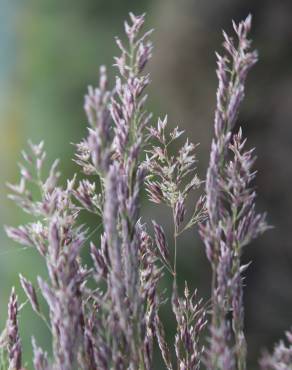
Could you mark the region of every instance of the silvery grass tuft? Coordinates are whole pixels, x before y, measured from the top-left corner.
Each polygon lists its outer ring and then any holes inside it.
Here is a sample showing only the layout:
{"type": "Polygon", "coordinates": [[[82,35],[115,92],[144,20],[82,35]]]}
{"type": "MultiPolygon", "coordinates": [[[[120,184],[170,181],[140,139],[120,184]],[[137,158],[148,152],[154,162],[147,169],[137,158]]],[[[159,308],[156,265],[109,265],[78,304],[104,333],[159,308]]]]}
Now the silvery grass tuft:
{"type": "MultiPolygon", "coordinates": [[[[125,23],[126,40],[116,39],[120,54],[115,59],[116,75],[115,86],[109,88],[106,67],[101,67],[98,87],[89,87],[84,106],[88,123],[87,135],[76,147],[75,161],[84,175],[74,175],[64,187],[59,184],[58,160],[53,163],[47,176],[43,170],[46,155],[43,143],[37,144],[29,143],[29,152],[23,152],[20,184],[9,186],[11,193],[9,197],[26,212],[34,217],[35,221],[18,227],[6,227],[7,234],[15,241],[36,249],[47,265],[48,277],[37,277],[33,283],[20,274],[20,283],[34,312],[43,319],[52,335],[52,357],[37,345],[37,339],[31,338],[34,354],[33,363],[35,370],[124,370],[153,370],[153,351],[158,349],[167,370],[246,370],[247,346],[244,334],[243,275],[248,266],[241,264],[241,256],[246,245],[268,228],[264,216],[255,212],[255,193],[252,182],[256,174],[253,168],[255,158],[253,150],[247,149],[242,129],[234,131],[247,75],[257,60],[257,53],[251,50],[251,41],[247,38],[251,27],[251,17],[238,24],[234,24],[235,40],[224,33],[224,55],[217,55],[217,74],[219,82],[215,118],[215,130],[205,182],[196,173],[196,146],[186,139],[174,155],[172,146],[173,142],[182,140],[183,132],[176,128],[169,128],[167,116],[153,124],[152,116],[145,108],[147,98],[146,89],[151,79],[144,69],[152,55],[151,31],[143,33],[144,16],[130,15],[130,21],[125,23]],[[186,281],[184,288],[177,283],[177,269],[178,237],[186,230],[196,226],[199,230],[213,274],[210,305],[208,299],[202,299],[198,291],[191,292],[186,281]],[[173,234],[170,238],[156,220],[147,226],[140,215],[141,192],[145,189],[151,202],[168,205],[173,221],[173,234]],[[160,314],[161,304],[170,304],[176,324],[176,333],[170,344],[165,335],[165,324],[160,314]],[[91,213],[97,224],[93,231],[80,223],[80,214],[85,211],[91,213]],[[173,282],[171,291],[162,291],[160,283],[165,274],[169,274],[173,282]],[[89,267],[83,263],[80,252],[88,244],[92,263],[89,267]],[[39,300],[40,293],[44,298],[49,308],[48,318],[39,300]],[[190,213],[185,204],[195,196],[196,200],[190,213]],[[37,200],[32,189],[37,187],[40,196],[37,200]],[[102,234],[99,241],[95,235],[100,228],[102,234]]],[[[22,361],[22,350],[18,327],[18,313],[22,308],[13,289],[9,300],[7,325],[1,336],[1,369],[19,370],[26,368],[22,361]]],[[[261,368],[265,370],[292,369],[292,335],[287,331],[287,344],[281,343],[276,346],[273,355],[265,354],[260,361],[261,368]]]]}

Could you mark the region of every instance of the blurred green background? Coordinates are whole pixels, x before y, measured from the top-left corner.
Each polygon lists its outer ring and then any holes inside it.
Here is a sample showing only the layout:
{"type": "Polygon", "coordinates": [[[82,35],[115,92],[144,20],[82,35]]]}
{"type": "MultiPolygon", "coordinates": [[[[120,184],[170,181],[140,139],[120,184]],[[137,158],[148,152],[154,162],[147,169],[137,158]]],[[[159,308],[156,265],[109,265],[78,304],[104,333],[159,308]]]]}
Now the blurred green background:
{"type": "MultiPolygon", "coordinates": [[[[240,20],[250,12],[254,15],[254,45],[259,49],[260,61],[248,80],[247,95],[239,121],[248,137],[250,146],[256,146],[258,157],[256,166],[259,171],[257,182],[259,209],[268,211],[269,222],[276,227],[246,249],[246,261],[253,260],[246,282],[248,287],[245,292],[246,324],[249,347],[249,368],[255,369],[258,355],[264,346],[270,347],[292,323],[292,248],[291,244],[292,208],[291,186],[292,182],[292,64],[292,1],[252,0],[78,0],[0,0],[0,123],[1,127],[0,148],[0,322],[3,328],[6,318],[6,308],[11,285],[15,285],[20,297],[24,300],[18,281],[19,272],[34,281],[37,275],[46,273],[44,264],[33,249],[23,248],[10,241],[4,234],[2,224],[15,225],[27,222],[28,218],[7,199],[5,182],[18,182],[17,163],[20,159],[20,153],[30,137],[33,141],[45,140],[49,160],[59,157],[64,178],[73,174],[77,169],[71,160],[74,149],[70,143],[79,141],[85,133],[86,122],[83,110],[83,98],[87,85],[97,83],[99,64],[112,65],[112,57],[118,53],[112,38],[123,33],[123,22],[130,10],[137,13],[147,12],[147,26],[156,30],[154,36],[155,50],[150,69],[153,83],[149,90],[150,95],[149,108],[155,116],[169,113],[169,123],[185,128],[192,141],[201,143],[198,154],[200,175],[204,178],[212,133],[216,86],[214,50],[220,50],[222,28],[231,31],[231,19],[240,20]]],[[[198,286],[203,296],[207,298],[209,293],[209,267],[205,257],[203,247],[193,230],[180,240],[179,267],[192,286],[198,286]]],[[[49,336],[43,323],[33,315],[27,305],[21,312],[21,328],[25,357],[30,367],[31,346],[30,336],[35,335],[41,345],[48,348],[49,336]]],[[[167,215],[164,209],[148,206],[144,215],[166,220],[163,226],[170,231],[167,215]]],[[[173,321],[168,312],[164,314],[168,321],[173,321]]]]}

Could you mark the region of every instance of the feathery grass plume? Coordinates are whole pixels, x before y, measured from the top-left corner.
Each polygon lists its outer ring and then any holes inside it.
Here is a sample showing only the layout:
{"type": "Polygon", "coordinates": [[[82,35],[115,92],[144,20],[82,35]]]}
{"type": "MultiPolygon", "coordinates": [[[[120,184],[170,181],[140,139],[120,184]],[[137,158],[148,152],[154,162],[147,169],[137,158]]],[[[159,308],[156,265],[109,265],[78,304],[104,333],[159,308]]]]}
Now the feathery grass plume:
{"type": "Polygon", "coordinates": [[[253,151],[244,151],[245,140],[243,140],[241,128],[237,134],[232,134],[237,118],[240,104],[244,97],[244,85],[248,72],[257,61],[257,52],[250,50],[251,42],[247,37],[251,27],[251,15],[238,25],[232,23],[237,37],[237,44],[223,32],[224,38],[225,57],[217,54],[217,74],[219,82],[217,93],[217,105],[215,115],[215,136],[212,142],[210,158],[206,182],[206,204],[208,219],[206,223],[201,226],[201,235],[205,243],[207,256],[212,266],[213,274],[212,291],[213,301],[211,339],[208,363],[208,369],[223,369],[222,354],[214,349],[218,347],[218,333],[229,331],[229,325],[226,321],[227,314],[232,310],[232,324],[235,340],[234,346],[230,335],[223,335],[221,341],[226,337],[225,350],[229,348],[230,368],[234,368],[232,357],[236,358],[236,369],[241,370],[246,369],[246,346],[243,329],[242,281],[241,272],[245,267],[240,265],[240,260],[242,248],[266,229],[265,216],[256,214],[254,208],[256,194],[251,185],[255,175],[252,171],[252,166],[254,162],[253,151]]]}
{"type": "MultiPolygon", "coordinates": [[[[115,85],[111,92],[107,91],[106,69],[102,66],[99,88],[90,88],[85,100],[85,109],[90,127],[88,137],[77,145],[77,163],[81,165],[85,174],[98,174],[101,187],[100,194],[96,194],[94,185],[84,181],[80,183],[78,190],[74,195],[84,209],[91,211],[95,206],[102,218],[104,232],[101,249],[97,250],[93,243],[91,250],[97,280],[102,279],[106,282],[106,290],[102,292],[96,313],[108,323],[103,328],[107,343],[102,339],[101,350],[96,348],[95,361],[100,368],[121,367],[133,369],[150,369],[152,360],[152,333],[151,320],[154,301],[155,286],[159,275],[155,269],[147,266],[150,260],[149,250],[145,248],[141,257],[141,229],[139,225],[140,192],[145,176],[145,170],[141,164],[140,155],[146,141],[145,129],[151,117],[143,108],[148,96],[143,93],[149,82],[149,76],[142,73],[151,56],[152,44],[147,40],[152,30],[141,35],[141,30],[144,23],[144,15],[136,16],[130,13],[130,23],[124,23],[128,46],[117,37],[116,42],[121,52],[121,56],[114,58],[118,73],[115,85]],[[152,274],[145,280],[145,273],[152,274]],[[111,347],[116,350],[111,352],[111,347]]],[[[93,325],[87,331],[89,340],[93,343],[91,329],[93,325]]]]}
{"type": "MultiPolygon", "coordinates": [[[[202,183],[196,173],[196,166],[195,145],[186,140],[185,144],[181,146],[176,155],[171,153],[170,145],[184,133],[177,128],[167,132],[167,115],[163,120],[158,119],[157,127],[149,127],[149,137],[155,140],[155,144],[147,150],[147,156],[145,162],[148,173],[146,184],[150,202],[159,203],[164,203],[171,209],[173,221],[173,248],[168,246],[163,228],[152,220],[157,250],[156,254],[163,266],[173,275],[172,306],[172,310],[177,323],[177,330],[174,347],[176,356],[177,368],[195,370],[199,369],[204,350],[199,343],[201,335],[206,323],[202,318],[205,317],[205,311],[193,303],[194,297],[189,297],[188,289],[185,289],[185,294],[183,299],[179,297],[177,285],[177,258],[178,238],[183,232],[206,219],[205,200],[201,195],[193,208],[192,213],[186,222],[186,202],[191,191],[199,188],[202,183]],[[170,259],[170,252],[173,249],[173,257],[170,259]]],[[[163,359],[168,369],[173,369],[169,347],[165,340],[163,323],[157,312],[155,324],[156,335],[163,359]]]]}
{"type": "MultiPolygon", "coordinates": [[[[35,247],[44,258],[48,269],[50,284],[38,277],[39,287],[50,308],[50,323],[49,327],[53,335],[54,368],[62,370],[70,370],[77,362],[77,354],[81,345],[80,340],[82,329],[82,311],[81,286],[87,278],[87,272],[81,268],[78,259],[79,252],[85,240],[85,234],[80,227],[76,225],[78,210],[71,201],[71,181],[65,190],[56,185],[60,174],[57,170],[57,160],[53,164],[47,178],[43,181],[42,168],[46,154],[43,149],[43,143],[35,145],[29,142],[31,153],[23,155],[27,165],[21,167],[21,187],[9,186],[14,193],[10,198],[16,201],[27,212],[36,217],[38,221],[18,228],[6,228],[7,234],[15,240],[25,245],[29,244],[35,247]],[[32,198],[32,187],[36,187],[41,195],[40,201],[32,198]]],[[[47,323],[47,320],[41,312],[35,290],[30,282],[20,276],[21,284],[35,312],[47,323]]]]}
{"type": "Polygon", "coordinates": [[[206,325],[207,323],[206,316],[206,312],[202,304],[202,299],[197,300],[197,291],[190,295],[187,283],[185,283],[184,298],[180,299],[177,295],[175,290],[172,299],[173,312],[174,311],[177,323],[177,333],[175,339],[175,350],[179,369],[191,369],[196,370],[200,369],[201,362],[204,349],[200,342],[201,338],[201,333],[206,325]]]}
{"type": "Polygon", "coordinates": [[[155,203],[164,203],[172,209],[175,230],[177,236],[197,223],[203,221],[205,218],[204,199],[200,198],[195,206],[192,214],[184,227],[181,227],[185,220],[186,212],[185,204],[188,196],[190,195],[191,190],[196,190],[201,186],[202,182],[198,177],[196,171],[196,163],[197,163],[195,151],[198,145],[195,145],[187,139],[184,145],[181,146],[176,155],[171,154],[171,144],[179,139],[184,132],[177,127],[169,132],[167,130],[167,115],[163,120],[158,119],[157,127],[149,127],[149,138],[155,139],[155,144],[147,150],[147,157],[145,163],[148,173],[146,185],[149,200],[155,203]]]}
{"type": "Polygon", "coordinates": [[[77,356],[79,349],[83,344],[81,340],[83,328],[82,297],[82,286],[88,276],[88,272],[79,266],[78,259],[79,252],[85,240],[84,234],[78,227],[75,230],[71,220],[67,220],[62,214],[56,214],[49,224],[49,233],[48,237],[49,243],[46,261],[50,279],[50,285],[39,277],[38,282],[41,292],[48,304],[50,311],[50,319],[54,342],[53,347],[55,363],[55,367],[61,370],[68,370],[74,368],[78,360],[77,356]]]}

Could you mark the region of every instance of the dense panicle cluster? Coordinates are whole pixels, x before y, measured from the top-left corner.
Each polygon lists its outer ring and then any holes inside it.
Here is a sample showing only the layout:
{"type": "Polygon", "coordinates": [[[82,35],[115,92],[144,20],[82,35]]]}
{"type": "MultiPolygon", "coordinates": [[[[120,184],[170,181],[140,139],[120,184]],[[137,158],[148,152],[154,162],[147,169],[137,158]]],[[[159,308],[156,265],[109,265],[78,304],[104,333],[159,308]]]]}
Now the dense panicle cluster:
{"type": "Polygon", "coordinates": [[[212,290],[212,317],[210,347],[207,358],[208,369],[220,369],[224,364],[225,368],[242,370],[246,369],[246,346],[243,329],[242,279],[241,275],[246,266],[241,266],[240,259],[242,252],[242,248],[266,229],[265,216],[255,213],[255,199],[256,195],[251,185],[255,173],[252,169],[254,161],[253,150],[244,151],[245,141],[242,137],[241,128],[236,135],[233,131],[239,111],[239,106],[244,97],[244,84],[248,72],[257,60],[257,53],[250,50],[251,41],[247,38],[251,25],[251,18],[249,15],[246,20],[237,25],[233,24],[237,39],[237,44],[228,36],[224,33],[225,40],[224,45],[226,56],[217,55],[218,63],[217,74],[219,81],[219,86],[217,92],[217,105],[215,115],[215,136],[212,142],[209,167],[207,171],[206,186],[206,205],[208,218],[207,222],[201,225],[200,231],[205,244],[207,256],[211,264],[213,273],[212,290]],[[231,312],[231,321],[227,318],[231,312]]]}
{"type": "MultiPolygon", "coordinates": [[[[155,203],[162,203],[167,205],[173,210],[175,226],[178,233],[182,223],[185,221],[186,211],[186,200],[191,191],[199,188],[202,182],[198,177],[196,173],[196,159],[195,150],[197,146],[187,140],[175,154],[171,152],[171,144],[181,137],[184,132],[176,128],[170,132],[167,132],[167,116],[163,120],[159,119],[156,127],[149,127],[150,137],[156,141],[157,145],[154,144],[147,152],[147,157],[145,164],[148,170],[147,189],[149,200],[155,203]]],[[[201,196],[194,208],[193,213],[183,229],[184,230],[203,220],[205,216],[204,209],[204,200],[201,196]]]]}
{"type": "MultiPolygon", "coordinates": [[[[37,345],[37,341],[32,337],[34,370],[153,370],[153,349],[157,347],[167,370],[246,370],[246,346],[243,327],[244,318],[242,273],[247,267],[240,263],[243,247],[266,229],[265,216],[255,213],[255,192],[251,184],[255,176],[253,150],[246,150],[241,128],[237,133],[233,132],[240,104],[244,96],[244,85],[247,73],[257,60],[257,53],[250,51],[249,34],[251,17],[234,26],[238,45],[224,33],[226,56],[219,56],[217,73],[219,80],[215,118],[215,131],[205,186],[205,194],[198,193],[203,182],[196,174],[196,146],[187,140],[176,150],[183,132],[176,128],[169,131],[166,117],[155,125],[150,125],[151,115],[144,109],[147,98],[145,91],[150,81],[149,75],[144,72],[153,50],[149,37],[152,31],[143,34],[144,15],[136,16],[131,13],[129,22],[125,23],[126,40],[116,39],[120,54],[115,60],[116,78],[114,88],[109,88],[106,68],[101,66],[98,88],[89,87],[84,106],[88,123],[87,135],[76,147],[75,163],[82,169],[82,177],[75,175],[63,187],[59,183],[58,160],[53,163],[46,177],[43,170],[46,154],[42,144],[29,143],[29,152],[22,152],[24,163],[20,165],[21,181],[16,185],[8,185],[12,193],[9,197],[35,220],[19,227],[6,227],[7,235],[18,243],[36,249],[45,262],[47,269],[47,277],[37,277],[33,283],[20,274],[20,283],[34,312],[45,322],[52,336],[52,358],[37,345]],[[186,281],[184,292],[178,283],[177,258],[179,237],[185,230],[198,225],[213,272],[211,305],[200,297],[196,290],[191,294],[186,281]],[[170,210],[173,220],[173,237],[167,236],[162,225],[153,220],[151,232],[140,215],[141,195],[144,185],[151,202],[166,205],[170,210]],[[176,323],[176,332],[170,345],[165,334],[165,323],[160,314],[160,305],[169,303],[176,323]],[[93,213],[97,226],[91,230],[80,224],[80,212],[93,213]],[[172,289],[163,292],[160,283],[166,274],[172,279],[172,289]],[[81,256],[81,249],[88,247],[92,262],[89,266],[85,265],[81,256]],[[41,292],[50,310],[47,317],[38,297],[41,292]],[[190,202],[194,190],[196,201],[190,202]],[[208,333],[208,339],[204,340],[204,331],[208,333]],[[192,209],[188,210],[187,204],[192,204],[192,209]]],[[[25,305],[18,307],[17,298],[13,289],[9,302],[7,325],[0,338],[0,370],[23,370],[21,342],[18,327],[18,312],[25,305]]],[[[265,355],[261,361],[263,370],[289,369],[291,364],[291,333],[286,333],[290,348],[281,343],[276,347],[273,355],[265,355]]]]}
{"type": "Polygon", "coordinates": [[[201,346],[200,339],[200,335],[207,323],[206,316],[206,312],[202,304],[202,299],[197,300],[197,291],[190,295],[188,287],[186,282],[183,298],[179,298],[175,291],[173,295],[172,304],[178,326],[177,327],[177,333],[175,337],[175,350],[178,363],[179,369],[199,369],[201,364],[202,355],[204,351],[204,347],[201,346]]]}
{"type": "MultiPolygon", "coordinates": [[[[139,220],[140,207],[139,200],[141,188],[146,174],[140,160],[141,150],[145,142],[144,130],[151,116],[143,109],[147,96],[142,93],[149,83],[149,77],[142,74],[145,66],[151,55],[152,45],[147,39],[151,32],[138,36],[145,20],[143,16],[137,17],[131,14],[131,24],[125,23],[128,46],[119,39],[115,39],[122,55],[114,59],[118,72],[114,89],[108,93],[105,67],[101,69],[100,83],[97,89],[90,88],[85,100],[85,108],[90,126],[88,137],[77,146],[77,163],[81,165],[85,174],[95,174],[99,177],[101,192],[96,198],[96,205],[91,201],[95,192],[94,185],[84,181],[80,183],[76,197],[87,210],[98,209],[101,216],[104,230],[99,250],[92,243],[91,250],[95,269],[94,274],[97,282],[102,279],[106,284],[106,288],[100,292],[94,304],[99,322],[95,323],[91,308],[86,308],[92,319],[86,321],[91,326],[87,328],[88,339],[91,342],[94,368],[105,369],[113,368],[150,369],[152,360],[152,342],[153,332],[149,318],[155,304],[155,287],[157,283],[156,270],[147,266],[148,260],[145,256],[143,262],[140,257],[142,230],[139,220]],[[145,287],[144,270],[148,270],[147,284],[150,286],[145,287]],[[101,338],[97,341],[96,337],[101,325],[101,338]],[[147,295],[147,290],[153,292],[147,295]],[[95,331],[90,333],[92,327],[95,331]]],[[[147,255],[148,247],[143,252],[147,255]]]]}
{"type": "MultiPolygon", "coordinates": [[[[86,232],[83,227],[77,225],[78,210],[72,201],[72,181],[68,181],[67,187],[63,189],[57,185],[59,174],[56,168],[57,162],[53,163],[48,177],[43,181],[42,171],[45,154],[43,150],[43,142],[38,145],[30,144],[31,153],[23,155],[27,166],[21,166],[22,177],[20,186],[9,186],[15,192],[10,197],[16,201],[22,208],[25,203],[25,210],[33,216],[37,218],[36,222],[17,228],[7,227],[6,230],[9,236],[25,245],[34,246],[45,259],[48,271],[49,282],[38,276],[38,285],[41,292],[48,304],[50,311],[50,324],[48,324],[53,336],[54,368],[62,370],[71,369],[76,363],[75,354],[81,344],[80,340],[82,331],[82,289],[89,273],[80,264],[78,256],[86,237],[86,232]],[[37,190],[41,196],[40,201],[33,198],[37,190]]],[[[30,282],[21,276],[21,284],[35,312],[42,318],[46,320],[39,307],[36,291],[30,282]]]]}
{"type": "Polygon", "coordinates": [[[174,233],[174,251],[173,262],[170,258],[170,255],[162,226],[153,221],[156,244],[159,258],[164,265],[172,274],[175,278],[176,273],[177,239],[183,232],[206,218],[205,203],[205,196],[200,196],[193,206],[192,212],[187,221],[186,203],[191,191],[199,188],[202,182],[198,177],[196,171],[196,157],[195,152],[196,146],[187,140],[174,154],[171,150],[171,144],[177,140],[184,133],[176,127],[173,131],[168,132],[167,127],[167,116],[163,120],[158,119],[157,127],[149,127],[149,137],[155,141],[151,147],[147,152],[145,163],[148,173],[146,184],[146,188],[150,201],[154,203],[167,205],[171,210],[172,214],[174,233]]]}

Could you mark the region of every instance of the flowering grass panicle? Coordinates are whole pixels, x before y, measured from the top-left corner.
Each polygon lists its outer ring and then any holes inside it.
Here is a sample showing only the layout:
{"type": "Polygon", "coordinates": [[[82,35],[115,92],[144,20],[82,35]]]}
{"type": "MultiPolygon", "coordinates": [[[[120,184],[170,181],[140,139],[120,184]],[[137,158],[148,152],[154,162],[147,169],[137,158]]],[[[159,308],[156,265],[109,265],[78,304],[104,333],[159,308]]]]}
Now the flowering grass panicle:
{"type": "Polygon", "coordinates": [[[255,214],[255,199],[256,195],[251,185],[255,175],[252,169],[254,161],[253,150],[244,151],[245,141],[242,137],[242,129],[235,135],[233,131],[239,111],[240,104],[244,97],[244,85],[248,72],[257,61],[257,53],[250,50],[251,42],[247,37],[251,27],[251,16],[248,17],[238,25],[233,25],[237,38],[237,45],[229,36],[224,33],[224,47],[226,55],[222,57],[217,53],[217,74],[219,82],[217,93],[217,105],[215,113],[215,136],[212,142],[209,165],[206,180],[206,205],[208,218],[207,222],[201,225],[200,231],[205,244],[207,256],[211,264],[213,273],[212,290],[212,324],[210,348],[207,363],[210,368],[216,369],[222,361],[229,362],[228,368],[242,370],[246,369],[246,345],[243,330],[242,280],[241,275],[246,266],[241,266],[240,259],[243,247],[260,234],[266,230],[265,215],[255,214]],[[217,340],[225,341],[223,360],[221,351],[215,351],[219,348],[217,340]],[[226,318],[230,311],[232,315],[231,321],[226,318]],[[234,345],[232,341],[231,325],[234,336],[234,345]],[[222,334],[221,340],[218,333],[222,334]]]}

